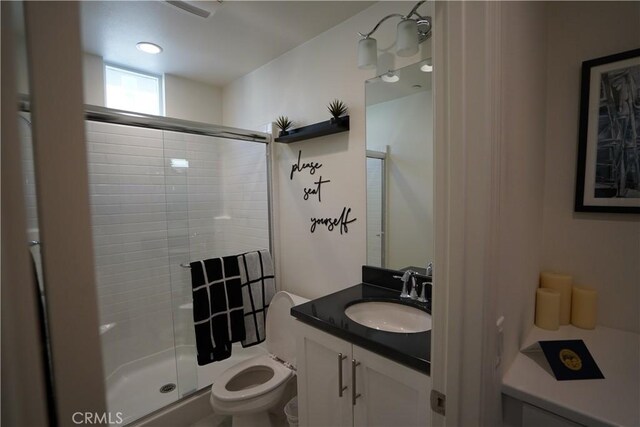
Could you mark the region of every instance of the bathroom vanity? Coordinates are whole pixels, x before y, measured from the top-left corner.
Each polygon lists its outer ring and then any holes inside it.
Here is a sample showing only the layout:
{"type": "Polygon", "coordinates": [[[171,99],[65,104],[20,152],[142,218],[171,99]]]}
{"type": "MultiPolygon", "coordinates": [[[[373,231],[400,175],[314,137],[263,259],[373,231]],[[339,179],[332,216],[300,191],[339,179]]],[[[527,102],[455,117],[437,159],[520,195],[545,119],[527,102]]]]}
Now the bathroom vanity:
{"type": "MultiPolygon", "coordinates": [[[[429,426],[430,358],[430,329],[419,332],[402,332],[406,330],[424,329],[424,317],[430,318],[430,305],[400,298],[400,288],[386,280],[377,281],[379,275],[366,282],[367,274],[363,272],[363,283],[292,308],[291,313],[297,320],[295,324],[297,364],[299,417],[301,426],[337,426],[382,425],[429,426]],[[374,329],[351,319],[345,312],[350,307],[368,302],[393,304],[403,311],[392,323],[400,326],[397,332],[374,329]],[[417,308],[425,316],[411,317],[417,308]]],[[[376,307],[371,313],[381,312],[380,308],[376,307]]]]}

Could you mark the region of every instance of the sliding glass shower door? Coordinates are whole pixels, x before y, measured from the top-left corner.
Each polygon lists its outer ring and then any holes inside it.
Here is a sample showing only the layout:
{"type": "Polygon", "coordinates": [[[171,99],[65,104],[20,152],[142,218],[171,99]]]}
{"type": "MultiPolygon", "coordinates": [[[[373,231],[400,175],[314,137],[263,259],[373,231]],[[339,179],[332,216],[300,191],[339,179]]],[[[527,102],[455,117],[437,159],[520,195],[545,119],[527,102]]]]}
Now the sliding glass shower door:
{"type": "MultiPolygon", "coordinates": [[[[269,225],[266,144],[185,133],[88,121],[87,128],[91,200],[102,341],[109,411],[122,413],[127,423],[212,383],[221,370],[235,362],[228,360],[203,368],[197,366],[194,334],[189,263],[197,260],[236,254],[251,250],[269,249],[269,225]]],[[[256,349],[234,349],[233,359],[242,358],[256,349]]]]}

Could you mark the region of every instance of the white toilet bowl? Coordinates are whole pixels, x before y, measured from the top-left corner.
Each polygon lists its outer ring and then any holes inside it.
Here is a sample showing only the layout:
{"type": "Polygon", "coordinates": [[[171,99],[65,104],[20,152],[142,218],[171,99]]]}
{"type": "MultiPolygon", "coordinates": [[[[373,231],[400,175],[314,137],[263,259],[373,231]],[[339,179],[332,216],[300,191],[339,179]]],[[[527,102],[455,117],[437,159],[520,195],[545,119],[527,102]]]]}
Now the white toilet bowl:
{"type": "Polygon", "coordinates": [[[284,404],[283,398],[291,396],[291,387],[295,382],[295,342],[292,331],[293,319],[290,314],[290,308],[308,300],[285,292],[278,292],[272,299],[267,313],[266,328],[266,347],[270,354],[255,357],[239,363],[226,370],[212,385],[210,402],[216,414],[233,416],[232,427],[257,427],[270,426],[269,411],[284,404]]]}

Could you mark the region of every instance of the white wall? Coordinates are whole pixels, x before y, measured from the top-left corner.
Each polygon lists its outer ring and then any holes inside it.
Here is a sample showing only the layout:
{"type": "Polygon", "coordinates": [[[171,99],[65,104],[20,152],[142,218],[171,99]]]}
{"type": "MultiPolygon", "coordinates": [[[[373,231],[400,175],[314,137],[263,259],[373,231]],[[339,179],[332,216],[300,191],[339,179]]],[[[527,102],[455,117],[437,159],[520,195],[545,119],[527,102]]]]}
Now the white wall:
{"type": "Polygon", "coordinates": [[[165,116],[206,123],[222,124],[222,91],[219,87],[198,82],[174,75],[168,74],[164,74],[165,100],[165,116]]]}
{"type": "Polygon", "coordinates": [[[580,94],[581,61],[636,48],[640,41],[640,5],[636,3],[614,2],[599,3],[589,2],[506,2],[501,4],[502,13],[501,124],[499,225],[496,284],[497,305],[488,312],[487,328],[494,329],[495,318],[504,314],[504,358],[496,377],[492,378],[495,351],[494,338],[488,338],[483,389],[486,396],[484,422],[491,425],[500,422],[500,376],[509,366],[534,321],[535,294],[541,270],[551,269],[572,274],[577,283],[593,286],[599,290],[599,325],[636,331],[640,328],[638,313],[640,280],[640,227],[638,215],[577,214],[573,212],[580,94]]]}
{"type": "MultiPolygon", "coordinates": [[[[328,120],[327,104],[336,97],[348,104],[351,121],[350,132],[287,145],[277,144],[275,152],[274,180],[278,185],[275,210],[279,212],[276,235],[280,248],[276,254],[279,267],[279,287],[310,298],[321,296],[357,283],[361,281],[361,265],[366,263],[365,190],[365,134],[364,81],[374,76],[377,72],[358,70],[356,62],[357,31],[368,31],[384,16],[390,13],[407,13],[415,3],[411,2],[380,2],[260,68],[226,86],[223,91],[223,116],[225,125],[259,130],[282,114],[287,115],[295,122],[294,127],[328,120]],[[322,188],[322,203],[302,200],[302,188],[312,186],[314,176],[299,174],[292,182],[289,178],[291,165],[297,161],[298,150],[302,150],[304,162],[312,160],[324,165],[315,175],[333,181],[322,188]],[[350,206],[357,221],[350,225],[348,234],[341,235],[320,229],[313,234],[309,232],[310,218],[318,216],[338,216],[344,206],[350,206]]],[[[388,68],[399,68],[427,57],[429,48],[423,43],[421,53],[413,57],[400,59],[388,54],[380,61],[385,72],[388,68]]],[[[389,48],[395,38],[395,23],[385,23],[376,35],[379,49],[389,48]]]]}
{"type": "Polygon", "coordinates": [[[636,3],[614,2],[599,3],[589,2],[508,2],[502,4],[502,112],[502,130],[499,262],[497,315],[505,315],[505,366],[509,365],[534,320],[535,294],[540,270],[553,269],[573,274],[577,282],[600,289],[599,323],[606,326],[637,331],[640,276],[640,225],[637,215],[577,214],[573,212],[580,90],[581,61],[630,49],[640,43],[640,6],[636,3]]]}
{"type": "Polygon", "coordinates": [[[84,52],[83,59],[83,83],[84,99],[85,103],[91,105],[104,106],[105,102],[105,86],[104,65],[102,57],[84,52]]]}
{"type": "Polygon", "coordinates": [[[542,245],[541,241],[544,179],[546,76],[545,72],[546,56],[546,40],[539,30],[544,25],[545,4],[532,2],[508,2],[502,4],[502,85],[501,89],[502,117],[500,188],[498,252],[498,316],[505,315],[505,330],[504,366],[508,366],[519,350],[519,346],[533,322],[535,290],[538,286],[538,282],[542,245]]]}
{"type": "Polygon", "coordinates": [[[599,292],[598,323],[606,326],[640,333],[640,215],[618,214],[573,213],[575,185],[580,93],[581,62],[587,60],[637,48],[640,44],[640,2],[549,2],[547,20],[548,41],[546,162],[544,204],[544,223],[542,269],[558,270],[573,275],[575,282],[596,288],[599,292]]]}
{"type": "Polygon", "coordinates": [[[546,56],[547,41],[544,30],[547,9],[543,2],[504,2],[499,5],[501,11],[499,87],[500,105],[499,166],[493,173],[499,181],[497,189],[498,202],[496,208],[497,235],[488,237],[496,245],[494,277],[490,279],[492,289],[485,300],[485,328],[487,332],[484,353],[485,362],[482,389],[482,393],[485,397],[482,422],[487,425],[499,425],[501,421],[501,379],[518,352],[521,344],[534,322],[535,291],[537,287],[542,253],[542,218],[545,162],[546,56]],[[496,369],[497,345],[496,320],[504,315],[502,364],[496,369]]]}
{"type": "MultiPolygon", "coordinates": [[[[165,116],[205,123],[222,124],[222,91],[219,87],[169,74],[164,74],[165,104],[165,116]]],[[[85,52],[83,60],[84,86],[85,103],[100,106],[105,106],[104,62],[100,56],[93,55],[85,52]]]]}
{"type": "Polygon", "coordinates": [[[386,247],[386,267],[398,269],[410,266],[424,267],[434,256],[433,231],[433,124],[432,91],[429,90],[367,107],[367,148],[385,152],[385,146],[390,145],[387,157],[386,247]]]}

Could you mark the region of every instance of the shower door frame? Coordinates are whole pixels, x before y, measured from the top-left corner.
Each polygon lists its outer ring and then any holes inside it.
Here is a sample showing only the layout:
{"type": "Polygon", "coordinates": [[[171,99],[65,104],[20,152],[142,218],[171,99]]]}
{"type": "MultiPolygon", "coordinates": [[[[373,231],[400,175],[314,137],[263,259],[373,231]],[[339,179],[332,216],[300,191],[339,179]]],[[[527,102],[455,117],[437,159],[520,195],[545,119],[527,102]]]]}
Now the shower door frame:
{"type": "MultiPolygon", "coordinates": [[[[234,140],[262,143],[266,144],[265,156],[267,179],[267,203],[269,250],[272,256],[274,268],[277,264],[273,238],[274,230],[273,196],[274,191],[272,174],[273,168],[272,161],[273,135],[268,133],[210,124],[161,116],[156,116],[85,104],[84,109],[84,120],[143,128],[213,137],[234,140]]],[[[179,398],[167,406],[163,407],[144,415],[132,422],[138,423],[146,419],[151,419],[166,411],[168,407],[198,398],[208,391],[206,387],[202,389],[198,389],[179,398]]],[[[19,96],[18,111],[31,113],[31,102],[29,96],[23,94],[19,96]]],[[[102,354],[101,344],[98,340],[98,346],[102,354]]],[[[106,396],[106,388],[103,386],[103,391],[106,396]]],[[[45,276],[45,287],[47,281],[45,276]]]]}
{"type": "MultiPolygon", "coordinates": [[[[271,156],[270,152],[274,137],[268,133],[186,120],[168,117],[151,115],[86,104],[84,104],[85,120],[114,124],[190,134],[261,143],[266,144],[265,157],[267,169],[267,199],[268,217],[269,249],[275,266],[275,260],[273,236],[274,232],[272,206],[273,208],[273,186],[271,156]]],[[[20,95],[19,111],[30,113],[31,109],[30,98],[26,95],[20,95]]]]}

